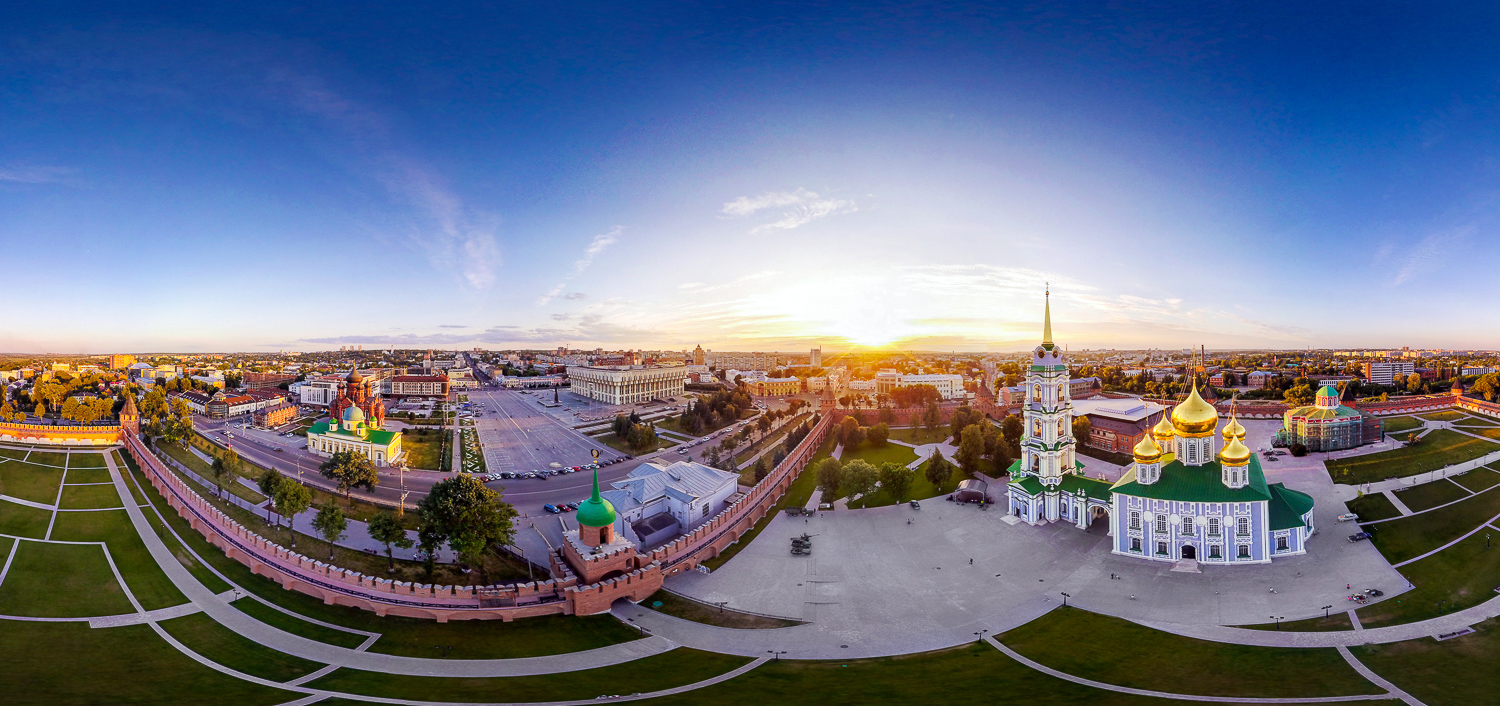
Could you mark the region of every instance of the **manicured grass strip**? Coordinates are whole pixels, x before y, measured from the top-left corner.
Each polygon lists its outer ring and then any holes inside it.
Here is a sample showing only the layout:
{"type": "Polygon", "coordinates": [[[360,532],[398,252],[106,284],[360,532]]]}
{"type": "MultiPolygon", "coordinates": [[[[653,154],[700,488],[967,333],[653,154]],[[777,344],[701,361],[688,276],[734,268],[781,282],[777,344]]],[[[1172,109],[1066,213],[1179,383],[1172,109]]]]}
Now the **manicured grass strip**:
{"type": "Polygon", "coordinates": [[[1382,493],[1377,492],[1361,496],[1347,503],[1350,512],[1357,514],[1362,522],[1399,517],[1401,513],[1389,499],[1382,493]]]}
{"type": "Polygon", "coordinates": [[[107,469],[107,465],[104,459],[103,453],[87,452],[75,452],[68,455],[68,470],[87,468],[107,469]]]}
{"type": "MultiPolygon", "coordinates": [[[[503,658],[541,656],[591,649],[642,638],[638,632],[609,615],[581,617],[569,616],[550,616],[520,620],[507,624],[496,621],[464,621],[445,624],[410,618],[377,616],[372,612],[345,606],[330,606],[311,596],[285,589],[269,579],[252,574],[247,567],[225,556],[222,550],[212,546],[169,507],[154,488],[132,468],[132,474],[146,486],[150,501],[161,509],[168,522],[195,552],[235,584],[278,606],[319,621],[385,635],[372,646],[372,651],[424,657],[436,656],[435,645],[453,645],[450,658],[503,658]]],[[[253,609],[242,606],[244,598],[234,604],[251,615],[253,609]]],[[[279,624],[270,623],[295,634],[304,634],[279,624]]],[[[305,634],[310,639],[323,639],[305,634]]]]}
{"type": "Polygon", "coordinates": [[[1454,422],[1455,426],[1472,427],[1490,427],[1498,425],[1496,421],[1486,418],[1478,416],[1471,416],[1454,422]]]}
{"type": "Polygon", "coordinates": [[[1469,433],[1479,435],[1489,439],[1500,439],[1500,427],[1490,426],[1492,427],[1466,429],[1469,433]]]}
{"type": "Polygon", "coordinates": [[[1496,472],[1487,467],[1482,467],[1461,475],[1451,477],[1451,479],[1471,491],[1477,493],[1500,483],[1500,472],[1496,472]]]}
{"type": "Polygon", "coordinates": [[[243,598],[230,604],[250,616],[284,631],[301,637],[351,649],[357,647],[366,640],[366,636],[322,626],[283,612],[254,599],[243,598]]]}
{"type": "Polygon", "coordinates": [[[894,429],[890,429],[890,438],[895,440],[902,441],[916,445],[921,445],[942,442],[951,436],[951,431],[947,426],[930,431],[922,427],[894,429]]]}
{"type": "MultiPolygon", "coordinates": [[[[174,444],[161,443],[157,446],[163,452],[200,476],[208,483],[208,489],[217,491],[211,467],[205,462],[190,451],[174,444]]],[[[233,495],[249,502],[258,503],[265,501],[265,497],[237,482],[234,476],[226,475],[222,480],[223,488],[233,495]]]]}
{"type": "Polygon", "coordinates": [[[111,480],[107,468],[83,468],[79,469],[71,468],[67,470],[66,484],[73,485],[107,483],[111,480]]]}
{"type": "Polygon", "coordinates": [[[44,451],[33,451],[24,458],[29,463],[56,467],[61,469],[65,466],[67,459],[67,453],[44,451]]]}
{"type": "Polygon", "coordinates": [[[1369,668],[1425,703],[1447,706],[1491,706],[1500,692],[1500,671],[1494,667],[1500,663],[1500,622],[1492,618],[1475,626],[1476,633],[1443,641],[1428,638],[1388,644],[1350,647],[1352,654],[1369,668]]]}
{"type": "MultiPolygon", "coordinates": [[[[115,459],[117,467],[126,478],[126,485],[129,489],[132,497],[138,505],[147,505],[147,500],[135,483],[129,477],[131,469],[135,469],[135,462],[126,454],[115,452],[115,459]]],[[[149,517],[153,513],[146,513],[149,517]]]]}
{"type": "Polygon", "coordinates": [[[91,630],[86,623],[47,623],[0,621],[0,665],[0,691],[7,706],[53,706],[62,704],[232,704],[247,706],[271,706],[300,698],[300,694],[257,685],[230,677],[192,660],[159,637],[148,625],[91,630]]]}
{"type": "Polygon", "coordinates": [[[124,510],[111,511],[60,513],[54,525],[51,539],[61,541],[105,542],[117,568],[131,592],[147,611],[183,604],[187,600],[158,565],[137,533],[124,510]]]}
{"type": "Polygon", "coordinates": [[[23,541],[17,551],[9,572],[0,588],[0,614],[33,617],[81,617],[104,616],[135,612],[110,568],[101,546],[57,544],[23,541]]]}
{"type": "Polygon", "coordinates": [[[1420,418],[1412,416],[1401,416],[1382,418],[1383,430],[1387,433],[1392,433],[1421,428],[1424,426],[1424,420],[1420,418]]]}
{"type": "Polygon", "coordinates": [[[1419,415],[1418,416],[1423,419],[1435,421],[1453,421],[1466,418],[1468,415],[1462,412],[1454,410],[1438,411],[1419,415]]]}
{"type": "Polygon", "coordinates": [[[1472,495],[1458,485],[1443,479],[1438,479],[1434,481],[1414,486],[1398,491],[1395,494],[1399,500],[1414,512],[1419,512],[1465,498],[1472,495]]]}
{"type": "Polygon", "coordinates": [[[285,682],[318,670],[324,665],[265,647],[218,624],[206,614],[199,613],[165,621],[159,624],[171,635],[193,651],[221,665],[244,673],[279,682],[285,682]]]}
{"type": "Polygon", "coordinates": [[[800,625],[801,621],[768,617],[726,609],[721,606],[710,605],[684,597],[666,590],[659,590],[642,602],[641,606],[652,610],[683,619],[705,624],[738,629],[773,629],[800,625]]]}
{"type": "Polygon", "coordinates": [[[998,637],[999,641],[1029,658],[1064,672],[1119,686],[1210,696],[1275,697],[1335,696],[1380,693],[1380,689],[1354,672],[1334,649],[1271,648],[1211,642],[1164,633],[1123,620],[1072,608],[1058,608],[1038,619],[998,637]]]}
{"type": "Polygon", "coordinates": [[[1392,477],[1407,477],[1477,458],[1500,450],[1500,444],[1445,429],[1440,429],[1427,434],[1418,444],[1376,453],[1326,461],[1325,465],[1335,482],[1352,484],[1377,481],[1392,477]]]}
{"type": "Polygon", "coordinates": [[[118,508],[123,507],[124,503],[113,485],[65,485],[62,491],[60,509],[85,509],[118,508]]]}
{"type": "Polygon", "coordinates": [[[309,683],[309,687],[393,698],[430,700],[438,693],[446,702],[520,702],[591,699],[603,695],[621,695],[665,689],[701,681],[733,670],[749,662],[748,658],[682,648],[678,648],[665,653],[610,667],[558,674],[504,678],[453,678],[392,675],[344,668],[309,683]]]}
{"type": "Polygon", "coordinates": [[[1399,518],[1373,525],[1367,525],[1365,529],[1375,528],[1373,542],[1392,564],[1408,560],[1447,544],[1500,514],[1500,490],[1484,492],[1435,511],[1399,518]]]}
{"type": "Polygon", "coordinates": [[[43,539],[52,516],[50,511],[8,502],[0,501],[0,533],[15,536],[43,539]]]}
{"type": "MultiPolygon", "coordinates": [[[[1103,691],[1046,675],[1016,662],[986,643],[973,643],[940,651],[876,659],[816,661],[786,660],[768,662],[739,677],[715,685],[677,695],[650,700],[650,706],[764,706],[774,704],[846,704],[906,706],[928,705],[1021,704],[1028,706],[1073,706],[1095,704],[1102,706],[1161,706],[1184,703],[1103,691]]],[[[1080,676],[1098,679],[1086,670],[1080,676]]]]}
{"type": "Polygon", "coordinates": [[[1428,619],[1473,606],[1497,596],[1495,589],[1500,586],[1500,531],[1481,530],[1468,538],[1436,554],[1404,566],[1398,570],[1416,587],[1409,591],[1357,610],[1364,627],[1376,627],[1428,619]],[[1492,548],[1486,549],[1486,534],[1492,535],[1488,542],[1492,548]]]}
{"type": "Polygon", "coordinates": [[[1352,630],[1353,626],[1346,612],[1333,612],[1326,618],[1321,616],[1297,621],[1281,621],[1279,625],[1274,623],[1234,626],[1241,628],[1259,630],[1298,632],[1312,632],[1352,630]]]}
{"type": "Polygon", "coordinates": [[[54,468],[11,460],[0,463],[0,494],[20,499],[51,505],[56,501],[59,487],[63,479],[64,471],[60,468],[54,468]]]}
{"type": "Polygon", "coordinates": [[[862,443],[853,450],[845,449],[841,457],[841,461],[846,464],[855,459],[861,459],[879,468],[883,463],[891,462],[905,466],[919,458],[912,448],[897,444],[886,444],[877,446],[866,443],[862,443]]]}

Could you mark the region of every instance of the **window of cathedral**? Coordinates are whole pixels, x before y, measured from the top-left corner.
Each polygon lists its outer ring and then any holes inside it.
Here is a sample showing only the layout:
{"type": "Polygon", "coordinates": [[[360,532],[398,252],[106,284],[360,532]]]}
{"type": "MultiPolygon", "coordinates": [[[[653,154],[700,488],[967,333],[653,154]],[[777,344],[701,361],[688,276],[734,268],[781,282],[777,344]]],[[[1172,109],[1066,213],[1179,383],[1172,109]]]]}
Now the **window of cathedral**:
{"type": "Polygon", "coordinates": [[[1130,522],[1129,529],[1133,530],[1137,530],[1141,529],[1141,513],[1138,511],[1132,511],[1130,514],[1130,522]]]}
{"type": "Polygon", "coordinates": [[[1221,533],[1220,520],[1217,518],[1210,518],[1208,521],[1208,534],[1211,536],[1219,536],[1221,533]]]}
{"type": "Polygon", "coordinates": [[[1156,518],[1156,532],[1160,534],[1164,534],[1168,531],[1166,515],[1158,515],[1156,518]]]}
{"type": "Polygon", "coordinates": [[[1250,532],[1250,519],[1247,517],[1240,517],[1236,519],[1237,535],[1242,536],[1249,536],[1250,532]]]}
{"type": "Polygon", "coordinates": [[[1182,534],[1187,535],[1194,535],[1194,523],[1192,517],[1184,517],[1182,525],[1182,534]]]}
{"type": "Polygon", "coordinates": [[[1246,559],[1250,558],[1250,549],[1249,545],[1241,544],[1238,547],[1238,553],[1237,558],[1246,559]]]}
{"type": "Polygon", "coordinates": [[[1158,542],[1156,554],[1160,556],[1164,556],[1168,555],[1167,546],[1167,542],[1158,542]]]}
{"type": "Polygon", "coordinates": [[[1130,550],[1136,552],[1141,552],[1141,538],[1131,538],[1130,550]]]}
{"type": "Polygon", "coordinates": [[[1214,559],[1218,559],[1222,558],[1220,550],[1220,545],[1214,544],[1209,546],[1209,558],[1214,559]]]}
{"type": "Polygon", "coordinates": [[[1283,535],[1277,537],[1277,551],[1286,551],[1289,549],[1288,542],[1288,537],[1283,535]]]}

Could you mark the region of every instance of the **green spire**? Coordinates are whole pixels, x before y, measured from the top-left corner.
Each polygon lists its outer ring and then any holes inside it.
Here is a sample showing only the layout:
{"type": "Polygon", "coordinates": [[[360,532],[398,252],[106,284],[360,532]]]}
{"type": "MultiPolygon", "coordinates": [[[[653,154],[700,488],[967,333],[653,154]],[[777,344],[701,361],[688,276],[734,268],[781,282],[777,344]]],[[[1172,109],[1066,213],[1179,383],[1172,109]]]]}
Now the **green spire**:
{"type": "Polygon", "coordinates": [[[596,468],[593,476],[591,497],[580,506],[575,516],[576,520],[580,526],[597,527],[605,527],[613,524],[616,518],[615,510],[610,503],[602,498],[599,488],[598,472],[596,468]]]}
{"type": "Polygon", "coordinates": [[[1053,344],[1051,327],[1050,312],[1050,286],[1045,292],[1044,319],[1043,346],[1051,348],[1053,344]]]}

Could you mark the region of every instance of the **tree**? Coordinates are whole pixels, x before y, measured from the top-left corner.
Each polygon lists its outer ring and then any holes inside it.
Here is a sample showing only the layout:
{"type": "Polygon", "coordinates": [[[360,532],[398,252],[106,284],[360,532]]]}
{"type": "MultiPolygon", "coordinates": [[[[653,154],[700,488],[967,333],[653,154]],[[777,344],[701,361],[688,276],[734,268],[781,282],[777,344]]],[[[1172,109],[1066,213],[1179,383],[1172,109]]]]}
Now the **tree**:
{"type": "Polygon", "coordinates": [[[242,463],[236,451],[232,448],[221,454],[216,456],[211,466],[214,479],[220,495],[224,494],[223,484],[226,476],[232,478],[240,472],[242,463]]]}
{"type": "Polygon", "coordinates": [[[406,534],[406,530],[393,513],[382,511],[371,518],[367,524],[367,531],[371,538],[385,546],[389,564],[388,572],[393,573],[394,569],[393,546],[405,549],[410,548],[415,544],[406,534]]]}
{"type": "Polygon", "coordinates": [[[961,439],[963,432],[968,425],[985,423],[984,415],[965,403],[955,410],[950,423],[952,436],[956,439],[961,439]]]}
{"type": "Polygon", "coordinates": [[[830,457],[819,462],[817,469],[817,482],[824,498],[829,499],[836,497],[842,481],[842,465],[838,459],[830,457]]]}
{"type": "Polygon", "coordinates": [[[879,480],[879,470],[869,463],[861,459],[854,459],[842,467],[841,489],[844,497],[864,496],[873,491],[879,480]]]}
{"type": "Polygon", "coordinates": [[[294,520],[295,516],[308,509],[312,502],[312,493],[308,488],[300,483],[290,479],[285,479],[278,486],[271,500],[277,514],[288,519],[291,536],[291,546],[295,547],[295,533],[294,520]]]}
{"type": "Polygon", "coordinates": [[[351,451],[339,451],[319,467],[320,474],[336,482],[338,491],[346,495],[346,502],[351,502],[350,496],[353,489],[357,487],[370,491],[379,483],[378,473],[369,459],[362,454],[351,451]]]}
{"type": "Polygon", "coordinates": [[[767,414],[763,414],[757,419],[756,426],[761,433],[763,435],[769,431],[771,427],[771,421],[767,414]]]}
{"type": "Polygon", "coordinates": [[[880,467],[880,484],[896,502],[903,502],[908,498],[914,478],[914,474],[912,470],[898,463],[887,462],[880,467]]]}
{"type": "Polygon", "coordinates": [[[1423,387],[1423,381],[1419,373],[1413,372],[1406,378],[1406,386],[1409,391],[1414,393],[1421,392],[1423,387]]]}
{"type": "Polygon", "coordinates": [[[518,515],[515,509],[501,499],[500,495],[469,474],[462,474],[436,483],[418,507],[423,524],[444,541],[470,565],[479,568],[482,577],[486,574],[482,560],[484,551],[494,545],[511,543],[514,537],[513,519],[518,515]]]}
{"type": "Polygon", "coordinates": [[[313,526],[329,545],[329,561],[332,562],[336,542],[344,538],[348,524],[347,517],[334,501],[331,500],[320,505],[319,510],[313,521],[313,526]]]}
{"type": "Polygon", "coordinates": [[[963,430],[956,458],[964,471],[971,474],[979,473],[982,469],[985,448],[982,428],[978,425],[970,425],[963,430]]]}
{"type": "Polygon", "coordinates": [[[889,427],[884,421],[871,427],[868,427],[865,434],[865,438],[872,446],[885,446],[889,438],[889,427]]]}
{"type": "Polygon", "coordinates": [[[1073,419],[1072,424],[1072,434],[1077,443],[1084,445],[1090,445],[1092,426],[1092,422],[1085,416],[1078,416],[1073,419]]]}
{"type": "Polygon", "coordinates": [[[46,415],[48,410],[45,401],[39,401],[35,406],[33,413],[40,421],[46,415]]]}
{"type": "MultiPolygon", "coordinates": [[[[879,422],[888,426],[895,423],[895,415],[893,409],[883,406],[879,409],[877,417],[879,422]]],[[[882,394],[878,396],[885,399],[887,395],[882,394]]]]}
{"type": "Polygon", "coordinates": [[[924,472],[926,478],[934,487],[939,488],[948,481],[952,474],[952,465],[938,452],[933,455],[924,472]]]}
{"type": "Polygon", "coordinates": [[[1018,415],[1010,414],[1001,421],[1001,433],[1010,446],[1010,456],[1015,457],[1019,456],[1019,447],[1025,431],[1023,419],[1018,415]]]}
{"type": "Polygon", "coordinates": [[[1010,446],[1002,433],[993,424],[984,424],[985,454],[998,474],[1007,470],[1011,462],[1010,446]]]}
{"type": "Polygon", "coordinates": [[[842,419],[837,428],[835,433],[839,445],[844,447],[846,451],[850,450],[860,442],[855,437],[859,429],[859,421],[851,416],[847,416],[842,419]]]}
{"type": "Polygon", "coordinates": [[[1289,405],[1295,407],[1310,404],[1314,401],[1316,393],[1310,385],[1305,383],[1297,385],[1286,390],[1283,394],[1284,401],[1289,405]]]}
{"type": "Polygon", "coordinates": [[[930,432],[935,430],[942,424],[941,413],[938,403],[934,401],[928,403],[927,407],[923,415],[923,424],[930,432]]]}
{"type": "Polygon", "coordinates": [[[754,478],[757,483],[763,479],[768,473],[766,466],[764,457],[758,459],[754,468],[754,478]]]}
{"type": "MultiPolygon", "coordinates": [[[[273,467],[261,475],[258,480],[258,487],[262,495],[273,500],[274,505],[274,499],[281,485],[288,481],[278,470],[273,467]]],[[[267,521],[270,522],[270,514],[271,506],[267,507],[267,521]]]]}

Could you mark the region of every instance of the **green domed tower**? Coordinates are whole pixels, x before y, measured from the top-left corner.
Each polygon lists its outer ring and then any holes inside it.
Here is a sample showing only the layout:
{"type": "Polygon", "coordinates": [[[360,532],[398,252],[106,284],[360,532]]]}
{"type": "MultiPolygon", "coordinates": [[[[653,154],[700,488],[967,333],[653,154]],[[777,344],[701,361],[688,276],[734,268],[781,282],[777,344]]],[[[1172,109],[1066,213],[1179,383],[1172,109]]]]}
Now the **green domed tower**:
{"type": "Polygon", "coordinates": [[[598,471],[594,470],[591,497],[579,506],[575,517],[579,525],[580,537],[587,546],[596,547],[611,543],[613,537],[613,528],[616,518],[616,511],[608,501],[602,498],[599,488],[598,471]]]}

